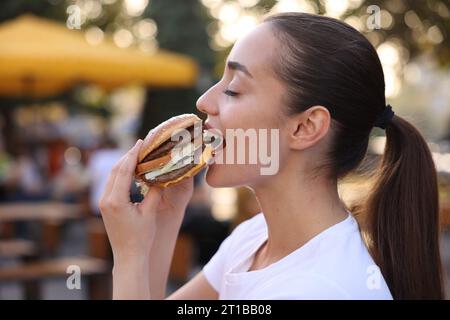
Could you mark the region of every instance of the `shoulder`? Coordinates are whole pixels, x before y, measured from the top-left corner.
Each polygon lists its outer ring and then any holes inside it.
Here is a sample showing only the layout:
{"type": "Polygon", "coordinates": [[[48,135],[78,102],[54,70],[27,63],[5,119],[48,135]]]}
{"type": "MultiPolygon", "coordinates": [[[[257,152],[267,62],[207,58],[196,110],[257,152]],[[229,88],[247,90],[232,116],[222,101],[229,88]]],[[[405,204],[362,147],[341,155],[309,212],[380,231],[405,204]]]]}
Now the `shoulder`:
{"type": "Polygon", "coordinates": [[[267,286],[267,295],[276,295],[275,299],[393,299],[380,271],[371,257],[362,239],[356,220],[351,215],[348,219],[320,234],[311,241],[285,259],[283,272],[274,274],[267,286]]]}
{"type": "Polygon", "coordinates": [[[258,231],[262,229],[266,229],[267,227],[265,219],[263,213],[259,213],[254,216],[240,223],[233,231],[233,233],[241,233],[249,231],[258,231]]]}
{"type": "Polygon", "coordinates": [[[316,249],[317,253],[311,267],[314,274],[314,279],[322,284],[327,283],[330,288],[339,288],[340,292],[347,292],[350,299],[393,299],[383,276],[380,270],[372,258],[363,240],[356,220],[351,216],[346,223],[345,228],[342,228],[335,233],[323,238],[318,245],[316,249]]]}
{"type": "Polygon", "coordinates": [[[203,267],[204,275],[216,291],[220,292],[224,276],[229,270],[250,253],[258,242],[260,238],[266,234],[266,229],[265,220],[261,213],[239,224],[227,238],[223,241],[218,250],[208,263],[203,267]]]}
{"type": "Polygon", "coordinates": [[[253,217],[239,224],[224,241],[222,244],[223,248],[223,253],[227,255],[227,259],[231,261],[238,259],[252,250],[260,241],[260,239],[267,236],[267,226],[263,214],[259,213],[253,217]]]}
{"type": "Polygon", "coordinates": [[[240,239],[238,240],[249,239],[253,239],[264,234],[267,234],[267,227],[265,219],[263,213],[259,213],[254,216],[242,222],[236,227],[234,229],[231,233],[228,238],[231,240],[240,239]]]}

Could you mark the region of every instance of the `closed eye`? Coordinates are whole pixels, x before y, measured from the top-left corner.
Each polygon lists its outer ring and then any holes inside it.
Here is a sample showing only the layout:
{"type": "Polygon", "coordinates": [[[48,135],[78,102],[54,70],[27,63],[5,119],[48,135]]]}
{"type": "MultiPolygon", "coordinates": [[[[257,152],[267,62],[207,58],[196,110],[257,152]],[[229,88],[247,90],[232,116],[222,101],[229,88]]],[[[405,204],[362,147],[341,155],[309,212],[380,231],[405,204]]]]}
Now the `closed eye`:
{"type": "Polygon", "coordinates": [[[238,95],[239,93],[226,89],[226,90],[222,92],[225,94],[230,96],[234,96],[233,97],[238,95]]]}

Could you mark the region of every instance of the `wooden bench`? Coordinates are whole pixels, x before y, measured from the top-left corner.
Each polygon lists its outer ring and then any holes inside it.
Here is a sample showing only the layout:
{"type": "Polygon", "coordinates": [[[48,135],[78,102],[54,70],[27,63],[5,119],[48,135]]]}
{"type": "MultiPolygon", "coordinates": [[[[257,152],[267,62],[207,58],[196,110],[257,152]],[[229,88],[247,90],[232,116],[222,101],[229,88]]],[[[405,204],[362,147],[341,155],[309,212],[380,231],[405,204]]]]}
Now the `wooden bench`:
{"type": "MultiPolygon", "coordinates": [[[[169,279],[183,285],[189,278],[194,262],[193,258],[194,250],[194,245],[192,239],[188,234],[180,233],[177,239],[169,272],[169,279]]],[[[105,227],[102,219],[94,218],[88,219],[88,232],[89,254],[90,256],[107,260],[112,260],[112,253],[105,227]]]]}
{"type": "Polygon", "coordinates": [[[27,221],[39,221],[46,220],[61,221],[73,219],[78,219],[83,217],[83,206],[78,204],[70,204],[58,202],[38,202],[36,203],[8,203],[0,205],[0,222],[27,221]]]}
{"type": "Polygon", "coordinates": [[[66,258],[43,260],[38,260],[11,266],[0,267],[0,283],[15,282],[23,282],[25,285],[25,299],[40,299],[40,281],[55,278],[67,278],[71,275],[68,271],[68,267],[74,265],[79,267],[81,272],[81,279],[86,279],[87,281],[89,299],[106,299],[110,298],[110,281],[111,265],[106,261],[101,259],[89,257],[70,257],[66,258]]]}
{"type": "Polygon", "coordinates": [[[47,223],[55,225],[59,225],[65,221],[70,220],[76,220],[84,217],[84,206],[81,204],[71,204],[49,201],[51,202],[23,203],[8,203],[0,204],[0,224],[2,235],[4,232],[7,237],[12,237],[14,233],[14,228],[13,223],[18,222],[34,222],[47,223]]]}

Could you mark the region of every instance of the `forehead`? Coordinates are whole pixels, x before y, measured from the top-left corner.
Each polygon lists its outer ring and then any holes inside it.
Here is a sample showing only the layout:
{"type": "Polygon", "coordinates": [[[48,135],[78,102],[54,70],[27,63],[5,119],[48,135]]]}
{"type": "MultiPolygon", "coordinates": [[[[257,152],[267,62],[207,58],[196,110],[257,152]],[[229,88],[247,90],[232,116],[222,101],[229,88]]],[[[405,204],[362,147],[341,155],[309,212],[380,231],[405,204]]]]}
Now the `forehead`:
{"type": "Polygon", "coordinates": [[[271,71],[271,62],[276,46],[276,40],[271,31],[270,27],[266,22],[256,27],[237,41],[234,45],[228,57],[227,61],[235,61],[246,66],[252,75],[256,78],[260,75],[265,75],[271,71]]]}

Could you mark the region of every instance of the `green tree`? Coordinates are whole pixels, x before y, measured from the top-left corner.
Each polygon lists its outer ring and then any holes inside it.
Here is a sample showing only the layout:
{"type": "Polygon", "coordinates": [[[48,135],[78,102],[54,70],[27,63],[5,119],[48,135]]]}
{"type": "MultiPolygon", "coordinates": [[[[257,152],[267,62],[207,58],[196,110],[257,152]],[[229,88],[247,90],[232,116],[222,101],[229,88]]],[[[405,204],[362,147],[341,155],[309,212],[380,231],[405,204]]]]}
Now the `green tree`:
{"type": "MultiPolygon", "coordinates": [[[[214,67],[214,54],[209,45],[209,38],[205,28],[209,20],[205,9],[198,0],[153,0],[143,15],[154,20],[158,27],[158,32],[157,39],[160,47],[166,49],[188,55],[194,58],[197,62],[199,66],[200,83],[205,82],[207,87],[212,81],[212,71],[214,67]]],[[[195,102],[203,89],[200,85],[192,88],[178,89],[167,89],[149,88],[147,92],[147,99],[144,111],[142,125],[139,131],[139,136],[143,137],[150,129],[169,117],[183,113],[195,113],[195,102]]]]}

